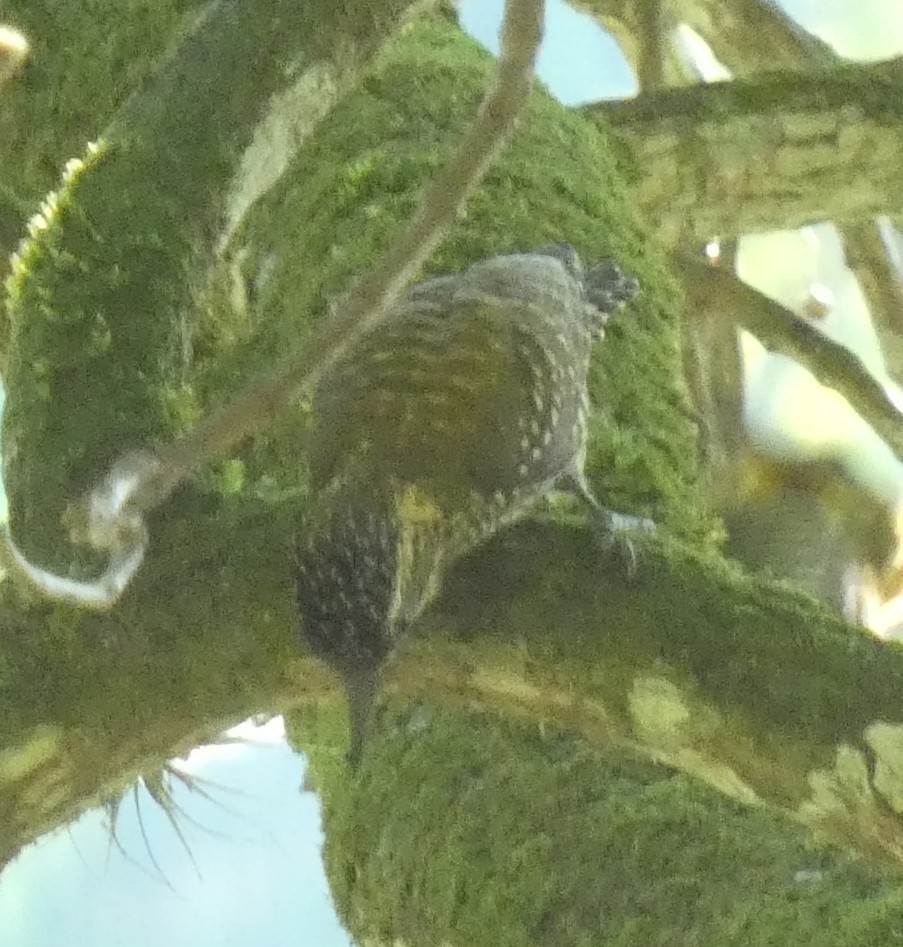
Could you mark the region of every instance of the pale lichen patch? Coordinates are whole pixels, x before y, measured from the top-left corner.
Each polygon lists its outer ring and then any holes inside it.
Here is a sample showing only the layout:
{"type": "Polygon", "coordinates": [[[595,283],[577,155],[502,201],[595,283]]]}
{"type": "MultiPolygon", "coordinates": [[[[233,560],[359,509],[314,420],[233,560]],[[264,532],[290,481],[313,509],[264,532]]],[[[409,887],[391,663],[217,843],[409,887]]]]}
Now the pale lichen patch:
{"type": "Polygon", "coordinates": [[[799,815],[805,821],[811,823],[825,822],[836,814],[846,818],[855,810],[864,810],[871,806],[872,791],[869,782],[867,765],[862,752],[847,744],[842,744],[837,748],[834,769],[816,769],[809,774],[810,796],[799,808],[799,815]]]}
{"type": "Polygon", "coordinates": [[[314,63],[304,71],[292,87],[274,96],[267,114],[257,127],[254,137],[246,150],[230,196],[226,217],[227,223],[221,238],[221,247],[226,244],[242,220],[247,209],[279,178],[302,143],[331,108],[339,94],[340,82],[337,71],[326,63],[314,63]]]}
{"type": "Polygon", "coordinates": [[[726,794],[747,804],[757,804],[760,800],[756,793],[733,768],[713,758],[713,754],[705,750],[711,739],[723,726],[721,718],[712,708],[695,701],[690,701],[673,682],[661,677],[646,676],[636,679],[629,695],[629,704],[636,736],[646,750],[653,749],[658,760],[694,774],[726,794]]]}
{"type": "MultiPolygon", "coordinates": [[[[885,798],[876,794],[865,754],[853,746],[844,743],[838,747],[833,769],[816,769],[809,774],[811,796],[798,807],[798,817],[811,825],[828,830],[835,836],[847,835],[856,839],[860,847],[871,848],[898,861],[903,857],[903,835],[898,818],[891,810],[885,798]]],[[[885,769],[884,780],[889,777],[885,769]]],[[[873,740],[873,729],[869,727],[873,740]]]]}
{"type": "Polygon", "coordinates": [[[865,732],[865,740],[875,753],[875,764],[872,782],[875,788],[895,811],[903,813],[903,725],[878,722],[867,728],[865,732]]]}
{"type": "Polygon", "coordinates": [[[691,716],[691,712],[680,690],[671,682],[663,678],[646,676],[636,679],[629,695],[629,706],[637,734],[644,743],[664,749],[677,747],[686,742],[691,716]]]}
{"type": "Polygon", "coordinates": [[[733,798],[746,805],[760,805],[762,800],[754,790],[733,768],[701,752],[691,749],[682,749],[668,762],[680,770],[694,774],[725,795],[733,798]]]}
{"type": "Polygon", "coordinates": [[[48,726],[40,726],[35,729],[27,743],[5,749],[0,755],[0,783],[13,783],[21,781],[32,775],[36,770],[49,763],[58,756],[63,732],[60,727],[48,726]]]}

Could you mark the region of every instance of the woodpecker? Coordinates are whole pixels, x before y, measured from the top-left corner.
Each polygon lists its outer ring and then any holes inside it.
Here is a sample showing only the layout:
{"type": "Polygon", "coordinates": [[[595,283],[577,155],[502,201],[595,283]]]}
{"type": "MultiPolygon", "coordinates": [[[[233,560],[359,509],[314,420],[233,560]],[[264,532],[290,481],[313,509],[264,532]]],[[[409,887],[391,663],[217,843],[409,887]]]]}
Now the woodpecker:
{"type": "Polygon", "coordinates": [[[385,318],[324,376],[312,399],[314,430],[309,456],[312,490],[311,513],[299,527],[295,561],[302,641],[341,677],[348,695],[351,736],[349,762],[355,767],[360,759],[382,672],[396,647],[437,592],[448,566],[501,528],[523,517],[540,498],[557,488],[572,491],[601,518],[609,532],[638,525],[639,520],[601,510],[584,479],[588,400],[587,379],[591,346],[603,333],[608,317],[638,292],[638,282],[607,259],[585,270],[573,246],[562,243],[524,254],[504,255],[477,262],[464,272],[437,277],[413,286],[385,318]]]}

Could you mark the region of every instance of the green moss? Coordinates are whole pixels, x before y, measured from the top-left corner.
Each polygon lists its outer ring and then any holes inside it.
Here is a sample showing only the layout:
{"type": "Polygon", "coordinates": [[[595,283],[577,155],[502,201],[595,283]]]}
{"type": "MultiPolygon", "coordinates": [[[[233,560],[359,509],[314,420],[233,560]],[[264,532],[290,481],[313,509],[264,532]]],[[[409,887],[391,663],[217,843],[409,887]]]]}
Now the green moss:
{"type": "MultiPolygon", "coordinates": [[[[472,714],[456,714],[424,704],[383,710],[376,747],[380,762],[354,780],[315,749],[321,732],[309,715],[299,722],[323,798],[327,832],[326,858],[334,897],[354,936],[404,940],[412,944],[453,943],[505,945],[659,945],[663,947],[792,944],[847,947],[885,942],[903,920],[903,898],[892,882],[849,855],[812,843],[804,832],[780,817],[740,807],[666,769],[616,755],[603,756],[554,728],[543,732],[472,714]]],[[[334,715],[325,714],[319,725],[327,735],[334,726],[334,715]]]]}
{"type": "Polygon", "coordinates": [[[841,740],[858,745],[865,729],[895,703],[899,682],[884,646],[855,632],[808,597],[783,585],[753,579],[731,563],[665,535],[637,539],[638,573],[628,580],[621,562],[606,560],[582,530],[525,523],[468,557],[450,575],[432,621],[446,632],[480,629],[480,643],[499,640],[521,648],[528,682],[535,672],[538,687],[546,680],[579,681],[581,692],[592,695],[594,685],[619,732],[629,732],[633,724],[629,699],[638,675],[656,673],[676,683],[695,704],[717,707],[726,715],[720,740],[742,733],[750,751],[744,759],[738,741],[724,755],[741,759],[754,790],[759,777],[772,796],[777,789],[771,769],[759,772],[754,743],[769,745],[788,732],[801,755],[788,761],[785,790],[791,799],[813,765],[827,766],[841,740]],[[858,697],[855,707],[832,700],[827,690],[837,680],[847,680],[858,697]],[[811,739],[810,756],[805,752],[801,732],[811,739]],[[806,673],[814,664],[816,654],[818,673],[806,673]]]}
{"type": "MultiPolygon", "coordinates": [[[[47,0],[9,0],[2,6],[3,21],[21,30],[30,43],[30,54],[21,75],[4,89],[0,101],[0,128],[4,129],[0,157],[0,282],[7,276],[6,260],[25,232],[26,220],[37,211],[43,196],[58,186],[60,172],[66,160],[83,154],[87,143],[98,138],[116,109],[136,86],[145,80],[180,26],[188,26],[203,0],[162,0],[150,4],[143,0],[99,0],[89,3],[66,4],[47,0]]],[[[9,327],[0,302],[0,353],[5,353],[9,339],[9,327]]]]}
{"type": "Polygon", "coordinates": [[[662,118],[678,120],[684,115],[693,115],[700,124],[708,117],[718,121],[727,117],[778,114],[786,115],[815,108],[823,112],[853,106],[861,108],[865,114],[877,120],[898,121],[900,109],[897,91],[898,71],[892,61],[877,69],[871,64],[834,61],[829,69],[804,72],[787,70],[777,71],[766,77],[741,78],[708,89],[703,85],[692,88],[665,90],[623,105],[623,111],[631,115],[631,125],[662,118]]]}
{"type": "MultiPolygon", "coordinates": [[[[283,178],[259,204],[236,241],[243,280],[254,287],[252,311],[229,312],[224,305],[236,268],[226,262],[219,273],[217,299],[197,332],[200,352],[217,351],[218,357],[201,372],[200,391],[214,392],[256,372],[302,341],[313,323],[337,305],[353,279],[373,264],[415,206],[421,185],[445,160],[478,107],[492,71],[489,58],[443,19],[422,20],[388,51],[357,91],[331,114],[297,156],[283,178]]],[[[427,267],[430,273],[460,269],[479,258],[568,239],[590,261],[609,254],[641,279],[643,295],[622,314],[597,352],[591,384],[597,410],[589,457],[589,473],[603,502],[651,514],[682,534],[706,540],[714,531],[701,506],[697,485],[695,429],[687,420],[687,398],[681,378],[674,286],[635,219],[606,137],[588,123],[537,89],[517,133],[427,267]]],[[[304,432],[303,411],[293,430],[287,424],[278,443],[255,447],[249,465],[253,475],[297,483],[304,432]]]]}
{"type": "MultiPolygon", "coordinates": [[[[131,733],[148,747],[156,744],[154,733],[179,732],[180,721],[195,719],[194,730],[212,706],[226,719],[240,707],[246,715],[266,708],[266,687],[282,681],[300,656],[292,634],[296,621],[287,573],[291,544],[291,523],[298,514],[297,504],[287,509],[272,499],[250,503],[186,494],[171,503],[166,516],[154,521],[154,538],[166,555],[151,556],[124,602],[113,613],[97,615],[59,605],[33,609],[21,620],[10,606],[11,591],[6,584],[3,607],[7,664],[0,667],[0,691],[6,711],[0,720],[0,746],[13,743],[37,721],[52,721],[82,732],[131,733]]],[[[107,738],[97,741],[101,751],[107,738]]]]}
{"type": "Polygon", "coordinates": [[[64,505],[88,487],[117,454],[144,443],[170,439],[179,426],[196,414],[185,340],[195,284],[209,261],[226,193],[265,102],[287,82],[283,60],[298,49],[298,22],[306,12],[288,0],[280,6],[264,3],[214,8],[203,29],[192,34],[143,91],[131,97],[109,124],[103,146],[83,171],[65,180],[43,225],[23,244],[20,263],[9,285],[7,307],[12,329],[7,375],[10,397],[4,421],[4,462],[13,528],[27,555],[58,572],[93,570],[93,561],[75,561],[59,529],[64,505]]]}
{"type": "MultiPolygon", "coordinates": [[[[14,328],[6,377],[12,393],[5,417],[5,474],[16,531],[43,561],[61,569],[71,553],[64,548],[64,559],[49,558],[57,546],[63,505],[75,489],[86,489],[97,470],[109,463],[124,444],[138,445],[168,432],[166,405],[161,399],[177,359],[174,331],[190,250],[175,232],[167,246],[160,239],[175,208],[166,198],[144,208],[146,228],[121,229],[115,243],[100,237],[98,216],[85,209],[102,205],[107,188],[128,188],[134,169],[103,147],[89,152],[84,163],[73,163],[60,191],[45,202],[46,211],[32,223],[30,238],[22,247],[7,285],[7,310],[14,328]]],[[[130,210],[107,199],[111,214],[130,210]]]]}
{"type": "Polygon", "coordinates": [[[204,5],[202,0],[133,0],[64,4],[50,0],[8,0],[3,7],[3,21],[23,31],[32,49],[22,76],[8,87],[0,100],[0,125],[4,130],[3,148],[0,152],[0,178],[23,198],[27,195],[35,205],[56,184],[64,161],[83,152],[86,142],[99,136],[115,110],[146,77],[180,25],[189,25],[195,12],[204,5]]]}

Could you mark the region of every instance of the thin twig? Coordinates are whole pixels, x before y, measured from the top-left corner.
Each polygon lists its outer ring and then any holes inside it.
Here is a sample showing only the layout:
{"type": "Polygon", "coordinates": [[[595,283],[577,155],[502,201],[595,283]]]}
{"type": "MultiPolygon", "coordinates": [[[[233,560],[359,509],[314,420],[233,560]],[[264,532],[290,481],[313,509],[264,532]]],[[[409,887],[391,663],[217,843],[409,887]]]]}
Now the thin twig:
{"type": "Polygon", "coordinates": [[[898,265],[890,255],[890,250],[883,237],[879,220],[873,219],[859,223],[843,225],[840,230],[847,263],[862,288],[891,375],[898,381],[903,377],[903,283],[898,265]]]}

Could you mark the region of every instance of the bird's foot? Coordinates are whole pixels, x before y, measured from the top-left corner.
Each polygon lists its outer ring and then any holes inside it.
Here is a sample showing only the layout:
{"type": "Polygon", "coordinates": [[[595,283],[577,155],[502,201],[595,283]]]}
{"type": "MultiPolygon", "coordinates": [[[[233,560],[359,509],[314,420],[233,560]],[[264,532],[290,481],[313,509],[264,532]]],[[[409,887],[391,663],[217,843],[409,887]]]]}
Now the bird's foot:
{"type": "Polygon", "coordinates": [[[651,533],[657,528],[651,519],[609,510],[596,505],[590,512],[590,521],[595,543],[606,553],[624,563],[625,572],[629,578],[633,578],[637,571],[637,552],[631,535],[639,533],[651,533]]]}
{"type": "Polygon", "coordinates": [[[637,553],[630,534],[654,532],[656,525],[651,519],[606,509],[599,504],[582,474],[569,474],[562,479],[561,487],[576,496],[587,509],[595,542],[603,551],[624,562],[628,577],[633,577],[637,570],[637,553]]]}

